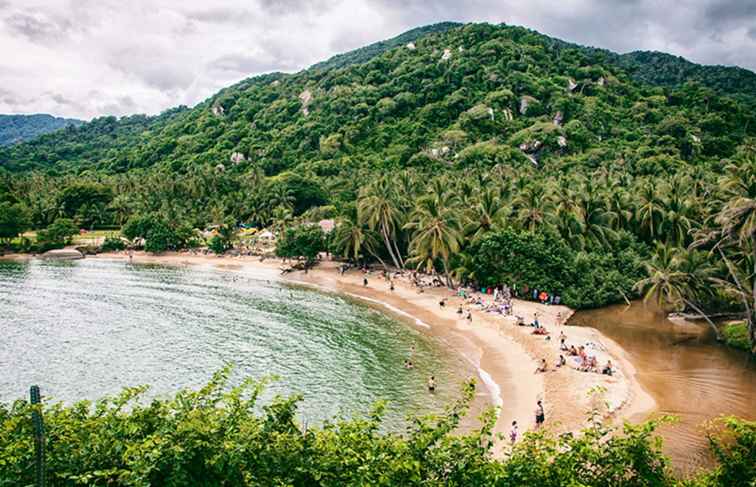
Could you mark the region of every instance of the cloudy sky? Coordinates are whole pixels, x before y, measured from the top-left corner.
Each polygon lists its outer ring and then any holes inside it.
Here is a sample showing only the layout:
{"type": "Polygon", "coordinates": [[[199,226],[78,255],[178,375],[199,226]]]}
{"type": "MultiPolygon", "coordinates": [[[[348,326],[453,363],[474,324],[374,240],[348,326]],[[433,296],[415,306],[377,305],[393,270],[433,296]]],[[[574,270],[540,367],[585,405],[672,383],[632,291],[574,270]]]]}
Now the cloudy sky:
{"type": "Polygon", "coordinates": [[[700,63],[737,65],[756,71],[756,0],[737,0],[345,0],[0,0],[0,113],[43,113],[88,119],[99,115],[152,114],[180,104],[193,105],[225,86],[248,76],[271,71],[296,71],[338,53],[393,36],[417,26],[446,20],[500,22],[526,26],[559,38],[622,52],[641,49],[667,51],[700,63]]]}

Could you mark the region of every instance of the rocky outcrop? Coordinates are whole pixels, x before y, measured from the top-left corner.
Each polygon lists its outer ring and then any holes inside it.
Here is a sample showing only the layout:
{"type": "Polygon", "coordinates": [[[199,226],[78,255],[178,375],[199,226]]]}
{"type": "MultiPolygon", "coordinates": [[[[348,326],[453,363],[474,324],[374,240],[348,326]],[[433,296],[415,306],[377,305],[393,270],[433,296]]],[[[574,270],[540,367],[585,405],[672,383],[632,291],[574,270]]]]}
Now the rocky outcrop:
{"type": "Polygon", "coordinates": [[[511,109],[507,108],[502,111],[504,118],[508,121],[512,121],[513,119],[513,113],[511,109]]]}
{"type": "Polygon", "coordinates": [[[242,153],[238,152],[233,152],[230,157],[230,162],[237,164],[242,162],[246,160],[245,156],[242,153]]]}
{"type": "Polygon", "coordinates": [[[416,48],[416,46],[414,42],[410,42],[406,44],[406,48],[410,50],[415,50],[416,48]]]}
{"type": "Polygon", "coordinates": [[[447,48],[448,49],[444,49],[444,51],[442,55],[441,60],[444,61],[451,59],[452,55],[451,49],[447,48]]]}
{"type": "Polygon", "coordinates": [[[215,169],[219,171],[220,172],[224,172],[225,170],[226,169],[224,164],[220,163],[216,165],[215,169]]]}
{"type": "Polygon", "coordinates": [[[563,115],[561,111],[557,111],[557,112],[554,116],[553,121],[554,125],[558,127],[561,127],[563,119],[563,115]]]}
{"type": "Polygon", "coordinates": [[[309,116],[309,106],[312,101],[313,97],[312,92],[308,89],[306,89],[300,93],[298,97],[302,104],[302,108],[301,109],[304,116],[309,116]]]}
{"type": "Polygon", "coordinates": [[[79,251],[75,249],[69,248],[65,248],[63,249],[56,249],[50,250],[42,254],[42,258],[46,259],[67,260],[74,260],[83,259],[84,255],[79,251]]]}
{"type": "Polygon", "coordinates": [[[542,142],[538,140],[534,140],[524,143],[520,144],[519,148],[524,152],[530,154],[537,152],[542,146],[542,142]]]}
{"type": "Polygon", "coordinates": [[[537,101],[536,99],[530,96],[526,95],[521,97],[520,102],[520,109],[519,107],[520,114],[526,114],[529,106],[537,101]]]}
{"type": "Polygon", "coordinates": [[[568,91],[572,92],[573,91],[577,88],[578,85],[577,84],[572,78],[569,78],[568,81],[568,91]]]}
{"type": "Polygon", "coordinates": [[[559,147],[563,148],[567,146],[567,141],[566,137],[562,136],[558,136],[557,138],[557,142],[559,146],[559,147]]]}
{"type": "Polygon", "coordinates": [[[220,117],[224,116],[225,112],[224,108],[220,105],[213,105],[212,109],[211,110],[213,114],[214,115],[220,117]]]}

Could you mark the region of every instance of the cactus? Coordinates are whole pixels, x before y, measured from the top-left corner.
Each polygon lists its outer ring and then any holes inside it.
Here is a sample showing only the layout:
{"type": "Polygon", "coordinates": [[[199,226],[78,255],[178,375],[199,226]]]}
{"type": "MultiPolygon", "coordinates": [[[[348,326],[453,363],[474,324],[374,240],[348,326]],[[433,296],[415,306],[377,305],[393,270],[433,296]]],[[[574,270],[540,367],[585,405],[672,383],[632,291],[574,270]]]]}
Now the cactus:
{"type": "Polygon", "coordinates": [[[46,468],[45,464],[44,445],[44,426],[41,411],[41,401],[40,390],[38,386],[34,385],[30,388],[31,405],[39,405],[32,410],[32,419],[34,427],[35,441],[35,475],[37,487],[44,487],[46,479],[45,474],[46,468]]]}

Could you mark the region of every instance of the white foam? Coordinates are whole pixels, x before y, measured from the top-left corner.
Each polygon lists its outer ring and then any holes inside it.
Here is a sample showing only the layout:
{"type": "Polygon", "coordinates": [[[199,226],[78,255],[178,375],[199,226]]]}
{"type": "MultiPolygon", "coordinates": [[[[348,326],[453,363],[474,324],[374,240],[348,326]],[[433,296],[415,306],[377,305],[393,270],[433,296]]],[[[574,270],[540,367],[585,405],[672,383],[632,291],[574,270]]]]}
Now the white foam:
{"type": "MultiPolygon", "coordinates": [[[[477,370],[479,375],[491,394],[494,405],[500,408],[503,407],[503,401],[501,397],[501,389],[497,382],[494,381],[491,375],[482,368],[478,367],[477,370]]],[[[501,410],[497,410],[497,417],[500,411],[501,410]]]]}
{"type": "Polygon", "coordinates": [[[418,318],[410,314],[383,301],[354,294],[350,293],[344,293],[351,297],[381,305],[382,306],[397,314],[413,319],[416,325],[429,329],[432,327],[418,318]]]}
{"type": "MultiPolygon", "coordinates": [[[[477,370],[479,376],[491,395],[494,406],[498,407],[497,418],[500,413],[500,410],[503,405],[503,400],[501,397],[501,388],[488,372],[481,368],[478,364],[465,354],[460,354],[471,363],[477,370]]],[[[415,324],[424,328],[431,329],[432,327],[418,318],[410,314],[383,301],[347,292],[342,293],[348,296],[380,305],[399,315],[407,317],[414,320],[415,324]]],[[[329,289],[319,285],[310,283],[304,283],[308,286],[331,292],[329,289]]]]}

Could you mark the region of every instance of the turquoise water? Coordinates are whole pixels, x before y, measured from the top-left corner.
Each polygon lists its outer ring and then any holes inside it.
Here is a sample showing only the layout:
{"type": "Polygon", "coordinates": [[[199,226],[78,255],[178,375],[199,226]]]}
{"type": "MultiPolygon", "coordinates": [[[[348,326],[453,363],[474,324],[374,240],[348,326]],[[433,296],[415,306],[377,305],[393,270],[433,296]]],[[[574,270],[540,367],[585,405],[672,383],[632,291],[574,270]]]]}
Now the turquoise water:
{"type": "Polygon", "coordinates": [[[218,269],[211,266],[133,265],[119,261],[88,259],[74,262],[31,261],[27,262],[0,262],[0,399],[7,402],[27,395],[30,384],[38,384],[47,400],[76,401],[116,393],[124,386],[151,384],[150,395],[163,396],[182,388],[201,386],[226,363],[234,364],[233,381],[276,375],[280,379],[270,385],[266,395],[302,393],[301,418],[312,423],[339,414],[365,413],[377,399],[389,400],[387,427],[394,429],[404,426],[406,415],[438,411],[459,394],[459,383],[475,372],[458,356],[448,352],[442,344],[413,326],[344,297],[289,286],[267,275],[241,269],[218,269]],[[440,387],[433,396],[424,389],[429,374],[436,375],[440,387]],[[414,345],[415,370],[405,370],[402,363],[414,345]]]}

